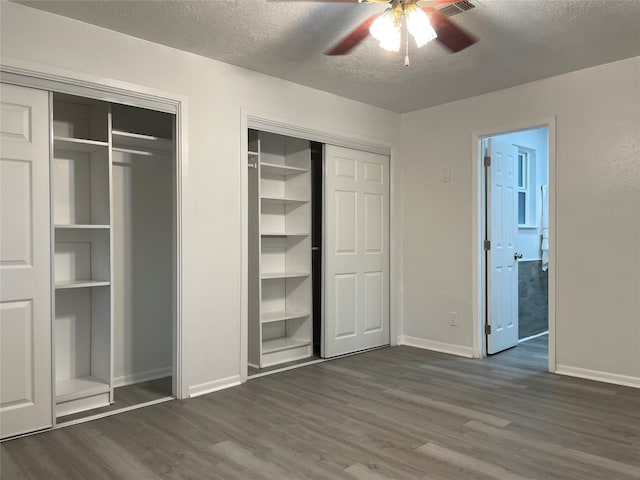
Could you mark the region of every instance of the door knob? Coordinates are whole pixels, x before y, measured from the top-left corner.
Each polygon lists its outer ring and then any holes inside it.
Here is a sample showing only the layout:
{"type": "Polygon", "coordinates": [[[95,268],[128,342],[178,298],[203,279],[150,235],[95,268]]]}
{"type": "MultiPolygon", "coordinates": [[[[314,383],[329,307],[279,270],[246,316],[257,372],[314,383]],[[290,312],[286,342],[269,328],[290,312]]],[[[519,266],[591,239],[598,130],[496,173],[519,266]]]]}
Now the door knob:
{"type": "Polygon", "coordinates": [[[517,253],[514,253],[514,259],[516,259],[517,260],[522,258],[523,256],[523,254],[519,253],[515,252],[517,253]]]}

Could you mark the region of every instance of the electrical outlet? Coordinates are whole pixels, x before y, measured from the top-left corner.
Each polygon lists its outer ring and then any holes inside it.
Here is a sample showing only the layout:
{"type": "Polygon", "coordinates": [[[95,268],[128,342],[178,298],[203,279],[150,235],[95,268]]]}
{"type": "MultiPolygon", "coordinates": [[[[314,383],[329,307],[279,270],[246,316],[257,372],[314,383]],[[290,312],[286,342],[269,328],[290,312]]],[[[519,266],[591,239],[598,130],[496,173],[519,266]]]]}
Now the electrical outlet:
{"type": "Polygon", "coordinates": [[[440,174],[440,178],[442,182],[450,182],[451,177],[451,173],[449,168],[441,168],[440,174]]]}
{"type": "Polygon", "coordinates": [[[456,312],[449,312],[449,325],[457,327],[458,325],[458,313],[456,312]]]}

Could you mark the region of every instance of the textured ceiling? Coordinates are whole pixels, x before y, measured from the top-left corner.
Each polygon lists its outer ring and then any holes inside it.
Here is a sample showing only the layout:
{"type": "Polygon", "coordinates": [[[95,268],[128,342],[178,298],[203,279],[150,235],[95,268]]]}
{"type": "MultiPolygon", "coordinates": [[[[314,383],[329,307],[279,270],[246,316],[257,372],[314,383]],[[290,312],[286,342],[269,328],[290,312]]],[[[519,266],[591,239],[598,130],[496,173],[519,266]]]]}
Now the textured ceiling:
{"type": "MultiPolygon", "coordinates": [[[[488,92],[579,69],[640,55],[640,0],[470,0],[476,5],[475,9],[450,17],[454,21],[479,38],[479,42],[462,52],[451,54],[434,41],[419,49],[410,47],[411,67],[403,67],[404,53],[385,53],[370,36],[349,55],[342,57],[328,57],[322,54],[357,25],[373,14],[384,10],[384,5],[368,4],[320,3],[308,1],[236,0],[189,1],[133,0],[78,0],[19,1],[19,3],[246,68],[398,112],[406,112],[488,92]]],[[[431,5],[429,1],[420,1],[421,6],[431,5]]]]}

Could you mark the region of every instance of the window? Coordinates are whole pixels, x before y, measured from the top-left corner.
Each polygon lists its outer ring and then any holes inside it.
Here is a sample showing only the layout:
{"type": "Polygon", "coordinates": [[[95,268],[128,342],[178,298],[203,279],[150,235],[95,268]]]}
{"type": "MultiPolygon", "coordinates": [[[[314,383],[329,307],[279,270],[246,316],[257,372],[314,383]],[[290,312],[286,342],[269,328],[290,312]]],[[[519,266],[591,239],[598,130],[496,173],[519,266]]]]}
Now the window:
{"type": "Polygon", "coordinates": [[[520,149],[518,155],[518,225],[529,225],[531,224],[529,216],[530,208],[530,191],[529,187],[530,169],[529,152],[520,149]]]}

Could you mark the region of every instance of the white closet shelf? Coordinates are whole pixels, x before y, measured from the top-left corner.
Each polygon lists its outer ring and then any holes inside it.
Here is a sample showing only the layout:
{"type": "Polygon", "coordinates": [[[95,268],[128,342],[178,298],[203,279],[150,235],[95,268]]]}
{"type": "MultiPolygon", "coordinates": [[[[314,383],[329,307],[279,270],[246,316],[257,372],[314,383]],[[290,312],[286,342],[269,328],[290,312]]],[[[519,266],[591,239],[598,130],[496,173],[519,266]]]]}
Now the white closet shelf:
{"type": "Polygon", "coordinates": [[[267,354],[306,346],[310,345],[310,341],[303,339],[299,339],[291,337],[281,337],[277,338],[268,340],[263,340],[262,345],[262,350],[263,354],[267,354]]]}
{"type": "Polygon", "coordinates": [[[172,152],[173,144],[172,140],[148,135],[133,133],[124,131],[112,130],[113,150],[128,153],[151,156],[158,153],[169,154],[172,152]]]}
{"type": "Polygon", "coordinates": [[[54,149],[69,151],[89,153],[108,148],[108,142],[67,137],[56,137],[54,139],[54,149]]]}
{"type": "Polygon", "coordinates": [[[264,162],[260,164],[262,173],[274,175],[284,175],[282,176],[296,175],[308,172],[309,170],[305,168],[295,167],[291,166],[274,164],[264,162]]]}
{"type": "Polygon", "coordinates": [[[57,229],[109,229],[111,225],[101,224],[56,224],[54,227],[57,229]]]}
{"type": "Polygon", "coordinates": [[[309,233],[307,232],[263,232],[262,231],[261,236],[266,237],[304,237],[309,235],[309,233]]]}
{"type": "Polygon", "coordinates": [[[60,380],[56,381],[56,402],[60,403],[109,392],[110,388],[109,384],[90,376],[86,376],[60,380]]]}
{"type": "Polygon", "coordinates": [[[104,286],[110,286],[110,281],[94,280],[70,280],[68,281],[59,281],[55,282],[55,289],[65,289],[82,288],[86,288],[104,286]]]}
{"type": "Polygon", "coordinates": [[[259,154],[258,152],[254,151],[248,151],[248,156],[258,156],[259,154]]]}
{"type": "Polygon", "coordinates": [[[261,279],[265,280],[272,279],[297,278],[307,277],[311,274],[303,272],[271,272],[269,273],[262,273],[261,279]]]}
{"type": "Polygon", "coordinates": [[[310,202],[304,199],[284,198],[272,197],[262,196],[261,199],[264,204],[276,204],[280,205],[285,204],[302,204],[310,202]]]}
{"type": "Polygon", "coordinates": [[[294,311],[288,310],[290,311],[283,311],[263,313],[261,319],[261,323],[268,323],[288,320],[299,319],[307,317],[310,315],[308,312],[294,311]]]}

